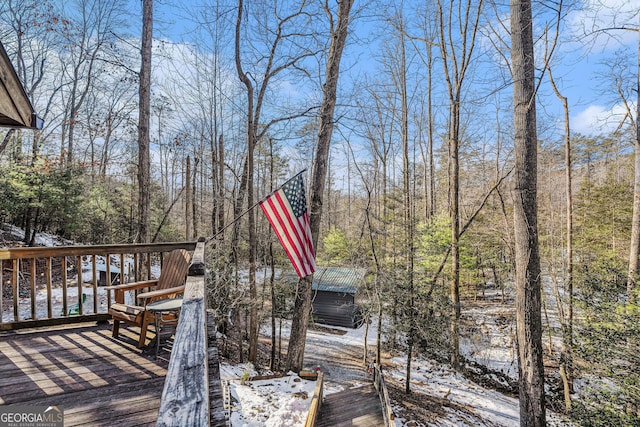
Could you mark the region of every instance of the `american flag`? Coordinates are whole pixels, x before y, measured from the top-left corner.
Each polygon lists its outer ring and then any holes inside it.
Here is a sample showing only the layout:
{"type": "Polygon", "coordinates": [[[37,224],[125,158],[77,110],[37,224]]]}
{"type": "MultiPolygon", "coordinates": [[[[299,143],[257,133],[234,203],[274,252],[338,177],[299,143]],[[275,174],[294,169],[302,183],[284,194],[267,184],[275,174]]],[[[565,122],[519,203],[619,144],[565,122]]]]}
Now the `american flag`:
{"type": "Polygon", "coordinates": [[[314,248],[311,238],[309,215],[307,209],[303,179],[302,174],[298,174],[269,196],[260,202],[260,206],[273,228],[296,271],[299,277],[305,277],[313,273],[316,269],[314,248]]]}

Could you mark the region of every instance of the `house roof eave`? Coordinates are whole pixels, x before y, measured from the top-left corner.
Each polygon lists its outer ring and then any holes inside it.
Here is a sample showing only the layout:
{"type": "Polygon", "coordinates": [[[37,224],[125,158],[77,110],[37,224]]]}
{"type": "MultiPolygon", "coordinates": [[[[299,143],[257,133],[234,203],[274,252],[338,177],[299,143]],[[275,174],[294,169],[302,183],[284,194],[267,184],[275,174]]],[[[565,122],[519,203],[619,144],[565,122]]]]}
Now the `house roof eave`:
{"type": "Polygon", "coordinates": [[[43,125],[43,120],[36,114],[23,86],[18,77],[16,72],[2,43],[0,41],[0,127],[35,129],[42,129],[43,125]]]}

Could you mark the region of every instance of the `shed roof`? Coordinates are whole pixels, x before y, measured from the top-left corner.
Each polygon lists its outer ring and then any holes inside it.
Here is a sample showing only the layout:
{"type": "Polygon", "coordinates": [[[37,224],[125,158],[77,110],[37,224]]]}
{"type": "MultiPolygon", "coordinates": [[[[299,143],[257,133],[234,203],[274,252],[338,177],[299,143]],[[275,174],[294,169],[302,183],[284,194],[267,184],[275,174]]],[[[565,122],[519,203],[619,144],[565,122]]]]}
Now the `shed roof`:
{"type": "Polygon", "coordinates": [[[37,116],[19,79],[4,47],[0,41],[0,127],[6,127],[19,128],[42,129],[42,120],[37,116]]]}
{"type": "Polygon", "coordinates": [[[362,268],[327,267],[318,267],[313,276],[312,290],[332,292],[355,294],[364,280],[366,269],[362,268]]]}

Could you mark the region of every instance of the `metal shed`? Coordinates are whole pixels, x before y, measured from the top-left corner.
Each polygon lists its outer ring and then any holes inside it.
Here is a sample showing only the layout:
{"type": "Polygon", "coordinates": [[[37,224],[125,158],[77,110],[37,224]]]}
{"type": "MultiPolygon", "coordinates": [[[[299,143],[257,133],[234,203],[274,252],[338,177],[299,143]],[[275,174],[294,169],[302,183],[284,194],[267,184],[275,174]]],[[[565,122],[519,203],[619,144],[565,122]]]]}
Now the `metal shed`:
{"type": "Polygon", "coordinates": [[[312,314],[315,322],[329,325],[353,328],[359,327],[363,321],[356,303],[356,298],[359,288],[364,282],[366,269],[334,267],[318,267],[314,274],[312,283],[313,299],[312,314]]]}

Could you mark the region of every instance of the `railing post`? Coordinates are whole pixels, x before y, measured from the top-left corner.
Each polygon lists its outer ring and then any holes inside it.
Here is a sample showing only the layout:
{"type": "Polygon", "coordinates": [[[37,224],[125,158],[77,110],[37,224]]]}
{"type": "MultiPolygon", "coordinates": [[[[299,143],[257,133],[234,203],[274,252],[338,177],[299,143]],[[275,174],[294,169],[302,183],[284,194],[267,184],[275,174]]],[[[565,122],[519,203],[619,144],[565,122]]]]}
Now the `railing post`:
{"type": "Polygon", "coordinates": [[[189,276],[201,276],[205,275],[205,237],[200,237],[193,254],[191,264],[189,268],[189,276]]]}

